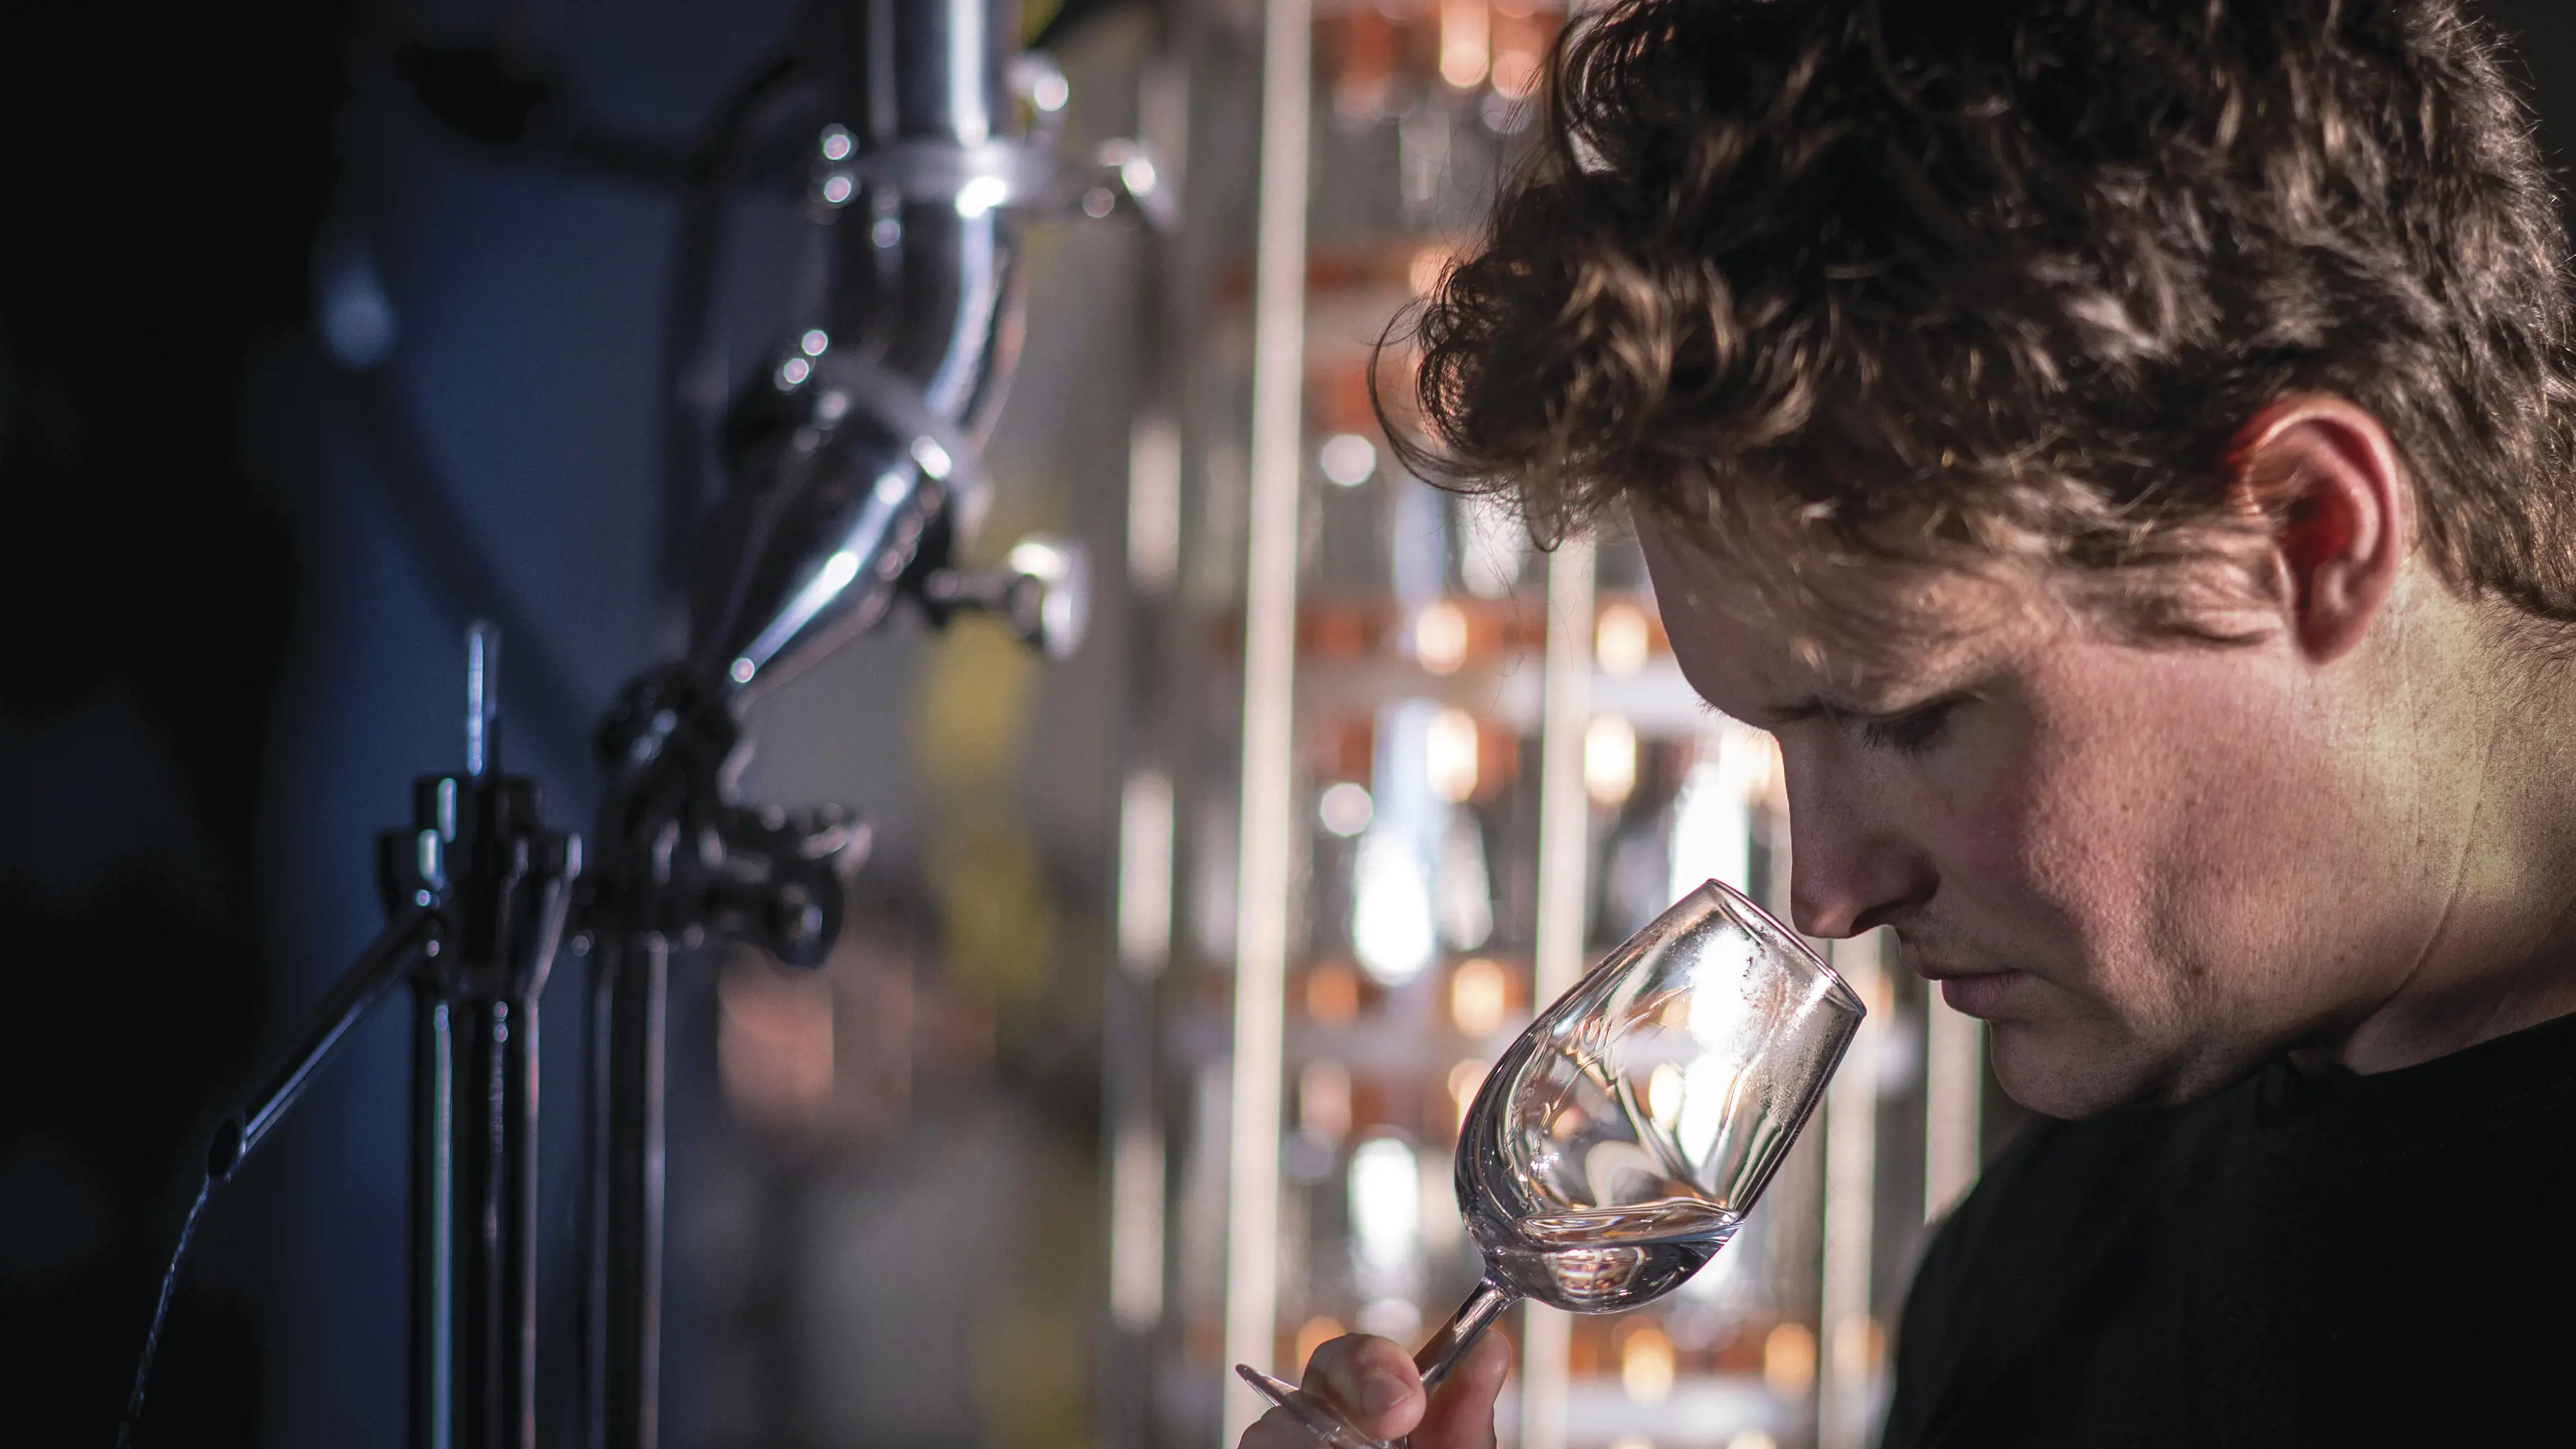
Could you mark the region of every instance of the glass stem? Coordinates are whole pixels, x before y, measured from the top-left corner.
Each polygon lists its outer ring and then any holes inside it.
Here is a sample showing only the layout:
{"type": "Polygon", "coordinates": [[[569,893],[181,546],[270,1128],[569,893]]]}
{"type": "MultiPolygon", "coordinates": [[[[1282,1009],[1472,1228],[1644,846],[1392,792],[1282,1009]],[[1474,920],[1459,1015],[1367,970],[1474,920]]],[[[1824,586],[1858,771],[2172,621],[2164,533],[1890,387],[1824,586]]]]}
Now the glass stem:
{"type": "Polygon", "coordinates": [[[1438,1387],[1499,1314],[1517,1300],[1519,1295],[1489,1279],[1482,1280],[1452,1317],[1431,1338],[1417,1354],[1414,1361],[1427,1394],[1438,1387]]]}

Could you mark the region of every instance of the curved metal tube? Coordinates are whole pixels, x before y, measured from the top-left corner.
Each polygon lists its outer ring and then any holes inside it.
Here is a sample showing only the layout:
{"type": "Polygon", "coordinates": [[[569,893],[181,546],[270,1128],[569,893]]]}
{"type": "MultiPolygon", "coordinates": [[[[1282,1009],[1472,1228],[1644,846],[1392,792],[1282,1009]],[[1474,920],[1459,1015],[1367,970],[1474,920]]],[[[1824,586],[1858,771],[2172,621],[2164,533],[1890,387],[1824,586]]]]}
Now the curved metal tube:
{"type": "Polygon", "coordinates": [[[651,1449],[658,1437],[664,1057],[673,853],[685,822],[719,810],[721,765],[745,691],[779,679],[882,618],[910,574],[936,566],[981,505],[977,454],[1017,351],[1021,228],[1052,185],[1053,165],[1027,132],[1012,86],[1019,31],[1018,0],[824,0],[812,31],[837,112],[808,152],[808,206],[831,231],[829,300],[740,387],[723,431],[731,490],[708,531],[693,592],[690,652],[679,668],[643,680],[628,719],[603,733],[612,779],[599,836],[607,891],[594,958],[586,1437],[596,1449],[651,1449]]]}
{"type": "Polygon", "coordinates": [[[1017,0],[855,0],[825,27],[841,71],[839,120],[821,132],[812,161],[810,202],[833,229],[830,299],[815,323],[785,343],[740,393],[725,430],[734,486],[718,524],[695,613],[691,658],[697,675],[728,700],[758,680],[769,683],[878,621],[924,545],[973,522],[982,492],[974,454],[1004,392],[1019,337],[1020,240],[1029,207],[1046,194],[1054,163],[1028,139],[1010,83],[1018,29],[1017,0]]]}

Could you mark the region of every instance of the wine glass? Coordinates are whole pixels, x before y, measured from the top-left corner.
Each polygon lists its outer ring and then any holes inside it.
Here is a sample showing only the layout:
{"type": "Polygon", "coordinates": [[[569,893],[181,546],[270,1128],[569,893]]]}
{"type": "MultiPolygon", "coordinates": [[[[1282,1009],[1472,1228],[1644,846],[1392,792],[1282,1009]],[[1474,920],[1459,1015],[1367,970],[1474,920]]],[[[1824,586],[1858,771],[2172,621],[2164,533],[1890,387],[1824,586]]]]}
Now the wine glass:
{"type": "MultiPolygon", "coordinates": [[[[1697,888],[1612,952],[1522,1034],[1488,1074],[1466,1116],[1456,1153],[1456,1188],[1463,1217],[1483,1257],[1483,1280],[1415,1358],[1427,1391],[1438,1384],[1503,1310],[1523,1296],[1575,1313],[1605,1313],[1641,1305],[1674,1290],[1730,1240],[1808,1119],[1866,1012],[1860,998],[1815,952],[1741,893],[1714,879],[1697,888]]],[[[1385,1449],[1322,1399],[1243,1364],[1237,1373],[1337,1449],[1385,1449]]]]}

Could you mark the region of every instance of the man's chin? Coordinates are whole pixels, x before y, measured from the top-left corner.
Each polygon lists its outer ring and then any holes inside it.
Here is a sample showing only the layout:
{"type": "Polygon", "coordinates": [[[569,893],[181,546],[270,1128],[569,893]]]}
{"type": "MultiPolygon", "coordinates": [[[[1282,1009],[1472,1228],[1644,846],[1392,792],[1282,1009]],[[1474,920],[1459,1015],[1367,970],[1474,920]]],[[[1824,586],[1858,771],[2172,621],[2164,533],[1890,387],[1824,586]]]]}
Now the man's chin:
{"type": "Polygon", "coordinates": [[[1991,1027],[1990,1050],[1993,1069],[2001,1088],[2015,1102],[2041,1115],[2074,1121],[2126,1106],[2166,1099],[2165,1077],[2132,1048],[2064,1028],[2020,1022],[1997,1022],[1991,1027]]]}

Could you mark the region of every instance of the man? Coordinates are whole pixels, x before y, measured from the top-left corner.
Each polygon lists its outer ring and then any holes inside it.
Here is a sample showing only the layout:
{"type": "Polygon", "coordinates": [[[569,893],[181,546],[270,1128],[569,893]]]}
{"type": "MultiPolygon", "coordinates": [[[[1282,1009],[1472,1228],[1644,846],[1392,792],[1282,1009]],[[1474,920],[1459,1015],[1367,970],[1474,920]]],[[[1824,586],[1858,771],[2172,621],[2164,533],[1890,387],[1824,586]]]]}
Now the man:
{"type": "MultiPolygon", "coordinates": [[[[1504,189],[1489,233],[1418,318],[1420,405],[1450,477],[1508,479],[1536,529],[1559,532],[1624,509],[1640,535],[1679,663],[1714,706],[1776,732],[1788,772],[1796,924],[1826,938],[1887,926],[1954,1007],[1987,1020],[2001,1085],[2040,1114],[1931,1245],[1899,1330],[1890,1446],[2430,1444],[2576,1434],[2562,1391],[2576,1317],[2576,410],[2562,223],[2493,38],[2450,0],[1630,0],[1586,21],[1558,61],[1541,159],[1504,189]]],[[[1401,1348],[1355,1336],[1318,1352],[1308,1382],[1414,1449],[1480,1449],[1508,1356],[1492,1343],[1427,1404],[1401,1348]]],[[[1296,1449],[1303,1432],[1274,1414],[1245,1444],[1296,1449]]]]}

